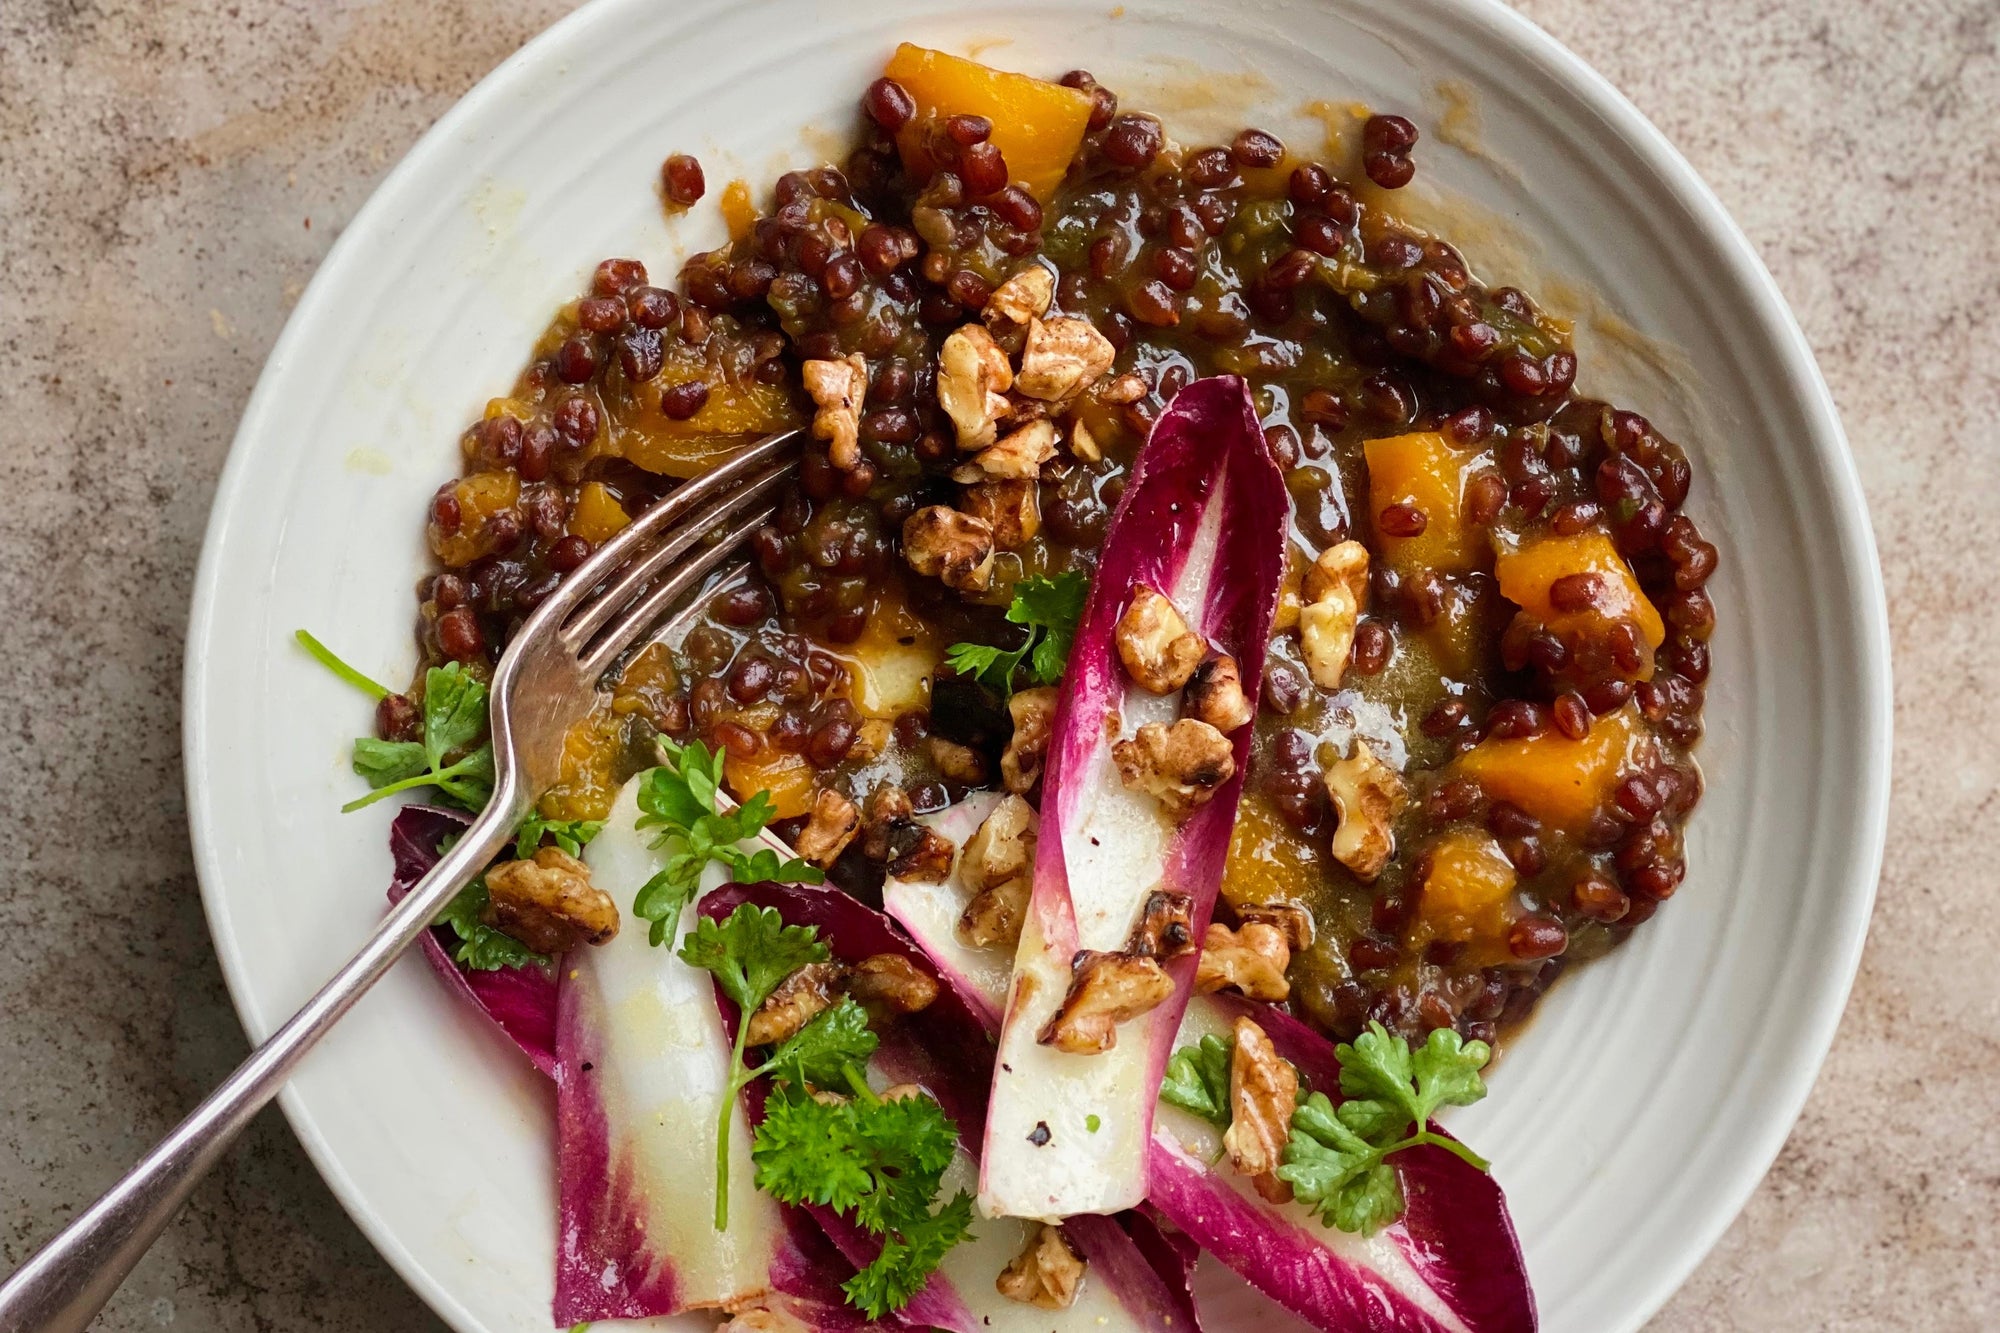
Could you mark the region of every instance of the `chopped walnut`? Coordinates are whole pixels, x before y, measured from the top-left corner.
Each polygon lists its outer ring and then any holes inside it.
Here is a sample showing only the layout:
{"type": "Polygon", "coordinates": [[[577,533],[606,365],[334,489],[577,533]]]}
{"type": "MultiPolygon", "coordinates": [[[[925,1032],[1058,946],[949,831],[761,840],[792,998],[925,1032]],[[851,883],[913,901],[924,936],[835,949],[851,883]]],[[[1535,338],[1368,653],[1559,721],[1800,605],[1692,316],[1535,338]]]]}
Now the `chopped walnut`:
{"type": "Polygon", "coordinates": [[[1032,894],[1032,878],[1024,874],[977,891],[967,904],[958,922],[957,933],[961,941],[971,947],[1013,946],[1018,944],[1032,894]]]}
{"type": "Polygon", "coordinates": [[[947,781],[969,786],[983,783],[986,772],[985,759],[973,748],[935,736],[926,738],[926,749],[932,762],[947,781]]]}
{"type": "Polygon", "coordinates": [[[1250,1018],[1239,1016],[1234,1023],[1235,1044],[1231,1059],[1230,1095],[1231,1123],[1224,1136],[1224,1145],[1233,1169],[1252,1178],[1259,1195],[1272,1202],[1287,1202],[1291,1196],[1290,1186],[1274,1176],[1289,1137],[1291,1119],[1298,1100],[1299,1082],[1296,1070],[1277,1053],[1266,1032],[1250,1018]]]}
{"type": "Polygon", "coordinates": [[[1033,480],[987,480],[967,487],[961,500],[963,512],[990,525],[996,548],[1003,550],[1018,549],[1034,538],[1041,529],[1038,484],[1033,480]]]}
{"type": "Polygon", "coordinates": [[[989,523],[943,506],[928,506],[911,515],[904,523],[902,534],[905,557],[912,569],[921,574],[938,577],[948,586],[961,591],[983,591],[990,585],[994,552],[993,530],[989,523]]]}
{"type": "Polygon", "coordinates": [[[1001,759],[1002,783],[1010,793],[1027,793],[1040,778],[1051,734],[1057,694],[1056,687],[1038,687],[1016,692],[1007,703],[1014,730],[1001,759]]]}
{"type": "Polygon", "coordinates": [[[962,882],[973,889],[989,888],[1022,875],[1031,873],[1037,841],[1036,819],[1034,809],[1018,795],[1008,795],[1001,800],[965,843],[959,865],[959,875],[962,882]]]}
{"type": "Polygon", "coordinates": [[[1009,406],[1004,393],[1015,381],[1008,359],[984,327],[969,323],[952,332],[941,345],[938,356],[937,389],[938,402],[953,423],[961,450],[979,450],[994,442],[997,422],[1007,414],[1009,406]]]}
{"type": "Polygon", "coordinates": [[[1368,585],[1368,557],[1366,548],[1356,541],[1341,542],[1322,553],[1304,575],[1297,621],[1302,653],[1315,683],[1325,690],[1339,689],[1351,654],[1356,625],[1366,601],[1368,585]]]}
{"type": "Polygon", "coordinates": [[[750,1046],[766,1045],[785,1041],[800,1030],[816,1015],[832,1005],[839,996],[844,971],[837,963],[817,962],[804,965],[784,979],[750,1018],[746,1039],[750,1046]]]}
{"type": "Polygon", "coordinates": [[[895,1016],[919,1012],[934,1002],[938,994],[937,982],[898,953],[881,953],[861,959],[849,972],[846,985],[848,994],[867,1011],[873,1020],[880,1022],[895,1016]]]}
{"type": "Polygon", "coordinates": [[[1184,715],[1207,723],[1224,733],[1236,730],[1254,720],[1255,708],[1246,695],[1238,666],[1234,658],[1226,654],[1218,654],[1202,661],[1187,680],[1181,705],[1184,715]]]}
{"type": "Polygon", "coordinates": [[[892,735],[892,725],[888,720],[879,718],[864,718],[860,723],[846,756],[849,761],[861,763],[875,758],[886,749],[892,735]]]}
{"type": "Polygon", "coordinates": [[[1087,1265],[1058,1224],[1038,1223],[1024,1248],[1000,1274],[995,1285],[999,1293],[1012,1300],[1049,1310],[1062,1310],[1070,1307],[1076,1299],[1087,1265]]]}
{"type": "Polygon", "coordinates": [[[835,468],[842,471],[853,470],[861,460],[858,436],[860,409],[865,400],[868,384],[867,366],[863,357],[856,353],[839,360],[807,360],[800,369],[805,388],[818,407],[813,423],[813,434],[829,441],[829,456],[835,468]]]}
{"type": "Polygon", "coordinates": [[[1278,930],[1291,950],[1296,951],[1309,946],[1313,941],[1316,933],[1313,918],[1305,908],[1292,902],[1275,901],[1264,903],[1239,905],[1235,911],[1242,924],[1265,924],[1278,930]]]}
{"type": "Polygon", "coordinates": [[[1110,406],[1121,406],[1128,405],[1144,397],[1150,390],[1145,378],[1136,373],[1127,373],[1100,384],[1092,394],[1099,401],[1110,406]]]}
{"type": "Polygon", "coordinates": [[[1045,419],[1032,422],[1000,439],[954,470],[953,479],[967,485],[990,479],[1033,479],[1039,477],[1041,465],[1056,457],[1054,423],[1045,419]]]}
{"type": "Polygon", "coordinates": [[[1068,443],[1069,453],[1078,460],[1086,462],[1097,462],[1103,457],[1101,446],[1085,422],[1080,418],[1073,421],[1070,428],[1068,443]]]}
{"type": "Polygon", "coordinates": [[[1086,320],[1072,317],[1058,317],[1046,321],[1031,320],[1021,358],[1021,369],[1014,383],[1020,394],[1045,401],[1062,401],[1087,388],[1109,370],[1116,357],[1116,348],[1086,320]]]}
{"type": "Polygon", "coordinates": [[[920,826],[915,822],[913,807],[905,790],[893,783],[882,783],[871,792],[865,801],[862,846],[864,856],[877,863],[885,863],[900,855],[916,843],[920,826]]]}
{"type": "Polygon", "coordinates": [[[890,1102],[930,1096],[924,1089],[916,1083],[905,1082],[892,1085],[878,1094],[880,1100],[890,1102]]]}
{"type": "Polygon", "coordinates": [[[1037,1036],[1038,1043],[1072,1054],[1098,1054],[1116,1046],[1116,1025],[1148,1012],[1173,994],[1173,982],[1156,959],[1122,953],[1080,950],[1073,959],[1071,983],[1059,1009],[1037,1036]]]}
{"type": "Polygon", "coordinates": [[[1218,922],[1209,924],[1196,975],[1195,988],[1198,993],[1208,993],[1232,987],[1251,999],[1274,1003],[1285,1001],[1290,994],[1286,973],[1292,949],[1282,929],[1267,922],[1252,921],[1234,930],[1218,922]]]}
{"type": "Polygon", "coordinates": [[[888,866],[888,875],[908,882],[927,883],[943,883],[949,878],[957,850],[952,841],[927,826],[917,825],[918,834],[913,844],[894,858],[888,866]]]}
{"type": "Polygon", "coordinates": [[[1128,941],[1127,950],[1132,954],[1161,959],[1171,959],[1192,951],[1194,947],[1192,924],[1193,902],[1188,894],[1154,889],[1146,898],[1128,941]]]}
{"type": "Polygon", "coordinates": [[[1408,792],[1399,774],[1375,756],[1365,741],[1356,739],[1352,755],[1327,767],[1324,782],[1337,811],[1338,825],[1332,839],[1332,855],[1361,879],[1369,882],[1378,876],[1394,853],[1393,821],[1407,803],[1408,792]]]}
{"type": "Polygon", "coordinates": [[[1140,727],[1135,737],[1115,743],[1112,756],[1127,787],[1153,794],[1178,819],[1207,801],[1235,772],[1234,751],[1228,739],[1207,723],[1184,718],[1170,725],[1151,722],[1140,727]]]}
{"type": "Polygon", "coordinates": [[[619,915],[614,899],[591,882],[587,865],[555,847],[544,847],[530,860],[505,861],[490,868],[485,877],[490,900],[481,914],[482,922],[517,940],[539,954],[557,955],[583,944],[602,944],[614,938],[619,928],[619,915]]]}
{"type": "Polygon", "coordinates": [[[796,851],[802,859],[822,867],[830,867],[856,835],[860,824],[860,811],[849,798],[830,788],[823,788],[816,795],[808,823],[796,841],[796,851]]]}
{"type": "Polygon", "coordinates": [[[1055,291],[1054,273],[1039,263],[1031,263],[1000,284],[989,297],[981,314],[989,323],[998,320],[1020,325],[1045,314],[1051,306],[1055,291]]]}
{"type": "Polygon", "coordinates": [[[1154,694],[1167,694],[1184,686],[1206,654],[1206,644],[1192,631],[1172,601],[1144,584],[1138,586],[1131,601],[1115,626],[1114,641],[1120,658],[1134,682],[1154,694]]]}

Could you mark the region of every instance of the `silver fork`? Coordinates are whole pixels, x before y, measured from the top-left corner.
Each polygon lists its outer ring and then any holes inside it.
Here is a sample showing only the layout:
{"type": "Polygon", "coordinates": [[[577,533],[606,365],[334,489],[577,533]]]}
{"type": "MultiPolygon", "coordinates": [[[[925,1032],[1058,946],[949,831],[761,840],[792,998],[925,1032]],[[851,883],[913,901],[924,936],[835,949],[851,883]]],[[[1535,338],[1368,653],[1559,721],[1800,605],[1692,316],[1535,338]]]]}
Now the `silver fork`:
{"type": "Polygon", "coordinates": [[[564,733],[589,711],[601,677],[670,607],[731,556],[742,541],[774,512],[773,496],[794,466],[799,431],[767,436],[724,465],[668,494],[587,560],[530,616],[498,662],[489,696],[496,785],[484,812],[335,975],[137,1165],[0,1286],[0,1333],[81,1333],[207,1172],[276,1092],[302,1057],[434,921],[446,904],[508,844],[535,799],[558,779],[564,733]]]}

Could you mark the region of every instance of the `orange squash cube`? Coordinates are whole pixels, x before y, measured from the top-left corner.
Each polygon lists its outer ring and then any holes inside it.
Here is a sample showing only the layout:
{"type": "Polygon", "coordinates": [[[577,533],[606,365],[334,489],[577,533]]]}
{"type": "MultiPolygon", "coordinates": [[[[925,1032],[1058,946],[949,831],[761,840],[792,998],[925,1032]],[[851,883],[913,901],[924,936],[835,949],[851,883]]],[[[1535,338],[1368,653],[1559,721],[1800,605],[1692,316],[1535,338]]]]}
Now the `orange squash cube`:
{"type": "Polygon", "coordinates": [[[1519,912],[1513,896],[1519,875],[1496,840],[1483,830],[1453,829],[1441,835],[1427,852],[1429,867],[1418,902],[1419,930],[1424,937],[1473,944],[1474,962],[1488,961],[1495,947],[1504,957],[1508,931],[1519,912]]]}
{"type": "Polygon", "coordinates": [[[1520,607],[1523,612],[1557,632],[1595,617],[1633,620],[1650,646],[1657,649],[1665,639],[1663,620],[1607,534],[1601,531],[1589,531],[1566,537],[1550,535],[1497,558],[1494,569],[1502,595],[1520,607]],[[1575,574],[1595,574],[1600,582],[1600,599],[1594,611],[1559,612],[1551,602],[1550,588],[1558,579],[1575,574]]]}
{"type": "Polygon", "coordinates": [[[1369,475],[1370,518],[1375,527],[1380,557],[1391,566],[1402,570],[1433,569],[1443,572],[1464,572],[1484,566],[1491,549],[1482,531],[1468,527],[1462,516],[1462,495],[1468,464],[1476,457],[1454,450],[1442,434],[1429,431],[1365,441],[1364,449],[1369,475]],[[1383,531],[1381,513],[1393,506],[1407,506],[1424,515],[1424,529],[1414,536],[1395,536],[1383,531]]]}
{"type": "Polygon", "coordinates": [[[581,487],[570,518],[569,531],[599,546],[632,521],[621,504],[604,485],[597,482],[588,482],[581,487]]]}
{"type": "Polygon", "coordinates": [[[1653,744],[1651,735],[1639,720],[1634,705],[1594,718],[1588,736],[1575,741],[1552,729],[1530,738],[1486,739],[1451,764],[1453,774],[1474,779],[1490,799],[1508,801],[1556,828],[1579,830],[1610,798],[1619,780],[1640,760],[1642,749],[1653,744]]]}
{"type": "Polygon", "coordinates": [[[907,169],[921,178],[936,169],[926,145],[931,125],[947,117],[960,114],[982,115],[993,123],[990,142],[1003,154],[1011,179],[1046,204],[1061,184],[1086,130],[1093,102],[1089,93],[1020,74],[996,70],[974,61],[906,43],[899,46],[884,70],[886,76],[904,88],[916,103],[917,113],[898,135],[898,148],[907,169]]]}
{"type": "Polygon", "coordinates": [[[811,810],[814,794],[814,771],[809,761],[803,756],[782,751],[767,745],[749,759],[740,759],[732,753],[724,761],[724,776],[731,793],[741,802],[761,791],[768,792],[775,809],[774,818],[785,819],[807,814],[811,810]]]}

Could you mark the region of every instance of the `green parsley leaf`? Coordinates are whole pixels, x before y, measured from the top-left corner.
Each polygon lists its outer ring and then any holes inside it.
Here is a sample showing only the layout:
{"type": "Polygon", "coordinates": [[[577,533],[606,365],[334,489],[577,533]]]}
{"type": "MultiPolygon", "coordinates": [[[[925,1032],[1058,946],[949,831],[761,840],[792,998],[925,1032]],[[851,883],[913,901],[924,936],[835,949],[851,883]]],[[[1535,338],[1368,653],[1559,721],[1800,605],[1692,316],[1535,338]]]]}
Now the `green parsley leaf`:
{"type": "Polygon", "coordinates": [[[798,858],[782,858],[769,847],[745,852],[737,844],[754,839],[777,813],[768,792],[759,792],[728,811],[718,810],[725,756],[694,740],[683,747],[663,743],[668,762],[643,774],[636,798],[641,811],[636,827],[657,832],[654,847],[678,844],[677,850],[635,896],[633,914],[650,922],[649,939],[655,947],[670,942],[677,934],[680,913],[698,893],[702,872],[710,861],[722,862],[736,882],[772,881],[818,883],[825,879],[822,870],[798,858]]]}
{"type": "Polygon", "coordinates": [[[431,668],[426,675],[424,710],[424,745],[433,769],[443,769],[448,754],[473,746],[487,727],[487,687],[464,672],[460,663],[452,662],[441,668],[431,668]]]}
{"type": "Polygon", "coordinates": [[[471,970],[490,971],[529,965],[546,966],[549,960],[508,935],[484,923],[480,918],[491,898],[482,875],[472,881],[454,897],[437,919],[436,924],[449,926],[461,941],[454,952],[455,961],[471,970]]]}
{"type": "Polygon", "coordinates": [[[1196,1044],[1179,1048],[1168,1061],[1160,1092],[1160,1099],[1226,1130],[1231,1120],[1229,1089],[1233,1041],[1209,1033],[1196,1044]]]}
{"type": "Polygon", "coordinates": [[[878,1257],[841,1287],[849,1302],[875,1320],[901,1308],[921,1290],[946,1253],[969,1235],[972,1218],[972,1195],[962,1191],[924,1221],[907,1224],[886,1240],[878,1257]]]}
{"type": "Polygon", "coordinates": [[[495,779],[494,761],[490,743],[481,740],[487,726],[487,688],[454,662],[443,668],[432,668],[426,675],[423,742],[387,742],[367,736],[354,742],[353,769],[374,788],[368,795],[341,806],[344,813],[354,811],[403,791],[433,786],[443,798],[477,813],[490,800],[495,779]],[[464,751],[456,761],[445,763],[452,753],[464,751]]]}
{"type": "Polygon", "coordinates": [[[851,1213],[876,1185],[868,1162],[860,1155],[846,1150],[857,1136],[853,1125],[856,1103],[801,1095],[767,1099],[765,1117],[756,1130],[752,1144],[757,1187],[778,1199],[793,1203],[810,1203],[851,1213]]]}
{"type": "Polygon", "coordinates": [[[384,741],[373,737],[362,737],[355,740],[353,750],[353,770],[369,782],[371,788],[380,788],[429,773],[429,765],[425,749],[420,743],[384,741]]]}
{"type": "Polygon", "coordinates": [[[1029,677],[1037,684],[1056,684],[1063,675],[1088,593],[1088,577],[1080,570],[1070,570],[1052,579],[1032,575],[1017,583],[1005,619],[1027,629],[1027,638],[1015,649],[1007,650],[987,645],[962,643],[950,646],[945,660],[957,674],[975,676],[993,690],[1010,696],[1016,672],[1026,661],[1029,677]]]}
{"type": "Polygon", "coordinates": [[[389,695],[391,691],[347,663],[313,635],[302,628],[295,630],[295,640],[316,660],[337,677],[379,701],[389,695]]]}
{"type": "Polygon", "coordinates": [[[1295,1197],[1330,1226],[1368,1236],[1401,1215],[1404,1203],[1395,1172],[1385,1159],[1398,1151],[1425,1144],[1442,1147],[1483,1171],[1489,1164],[1466,1146],[1428,1127],[1428,1119],[1442,1105],[1469,1105],[1486,1095],[1479,1073],[1491,1055],[1485,1042],[1465,1042],[1450,1029],[1436,1030],[1414,1054],[1405,1040],[1373,1022],[1353,1043],[1337,1046],[1341,1089],[1348,1099],[1336,1109],[1323,1093],[1311,1093],[1295,1109],[1283,1164],[1275,1173],[1293,1186],[1295,1197]]]}
{"type": "Polygon", "coordinates": [[[794,1035],[781,1044],[758,1073],[767,1073],[798,1088],[810,1086],[833,1088],[845,1087],[847,1066],[864,1064],[877,1048],[877,1039],[870,1027],[867,1011],[851,998],[845,998],[816,1015],[794,1035]]]}
{"type": "Polygon", "coordinates": [[[581,855],[582,849],[604,828],[603,821],[547,819],[538,813],[531,813],[523,822],[517,832],[515,848],[517,859],[531,859],[546,838],[553,841],[560,850],[573,857],[581,855]]]}
{"type": "Polygon", "coordinates": [[[811,927],[787,926],[778,911],[746,903],[738,906],[725,922],[701,917],[677,954],[687,964],[713,973],[722,989],[748,1018],[784,978],[806,964],[828,959],[828,947],[811,927]]]}

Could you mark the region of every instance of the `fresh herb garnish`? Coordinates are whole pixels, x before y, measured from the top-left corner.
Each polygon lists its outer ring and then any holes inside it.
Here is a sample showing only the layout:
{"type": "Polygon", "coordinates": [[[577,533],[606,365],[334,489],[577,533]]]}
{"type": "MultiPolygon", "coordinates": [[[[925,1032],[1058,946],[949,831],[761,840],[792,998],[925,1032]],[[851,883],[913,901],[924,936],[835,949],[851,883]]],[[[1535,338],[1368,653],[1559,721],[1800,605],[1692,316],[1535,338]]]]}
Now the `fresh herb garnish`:
{"type": "Polygon", "coordinates": [[[490,971],[529,965],[546,966],[549,960],[512,937],[484,923],[480,918],[491,898],[483,874],[471,881],[449,903],[434,924],[449,926],[460,939],[453,956],[460,965],[473,970],[490,971]]]}
{"type": "Polygon", "coordinates": [[[958,642],[947,650],[946,662],[957,674],[973,676],[1000,693],[1011,695],[1015,673],[1025,663],[1029,678],[1037,684],[1054,684],[1062,678],[1088,593],[1088,577],[1080,570],[1069,570],[1052,579],[1028,576],[1016,584],[1006,620],[1027,627],[1026,637],[1017,649],[1005,650],[988,645],[958,642]]]}
{"type": "Polygon", "coordinates": [[[1297,1200],[1343,1231],[1370,1235],[1402,1214],[1404,1201],[1394,1169],[1384,1160],[1402,1149],[1428,1144],[1444,1148],[1483,1172],[1490,1164],[1464,1145],[1427,1127],[1439,1107],[1471,1105],[1487,1093],[1479,1072],[1491,1056],[1486,1042],[1465,1042],[1449,1028],[1433,1031],[1425,1045],[1412,1052],[1407,1042],[1373,1021],[1354,1043],[1338,1046],[1341,1089],[1347,1099],[1336,1109],[1323,1093],[1310,1093],[1295,1109],[1284,1164],[1275,1173],[1293,1187],[1297,1200]]]}
{"type": "Polygon", "coordinates": [[[531,859],[540,848],[545,837],[553,841],[560,850],[573,857],[581,855],[582,849],[604,828],[603,821],[548,819],[538,813],[531,813],[523,822],[517,832],[515,848],[516,858],[524,860],[531,859]]]}
{"type": "MultiPolygon", "coordinates": [[[[467,674],[458,662],[426,671],[422,741],[387,741],[365,736],[354,741],[352,767],[373,789],[370,794],[342,806],[343,813],[357,810],[398,792],[426,786],[435,787],[443,798],[477,813],[491,797],[495,766],[490,743],[484,739],[488,723],[486,685],[467,674]]],[[[299,644],[337,676],[379,701],[391,692],[345,662],[303,628],[294,633],[299,644]]]]}
{"type": "Polygon", "coordinates": [[[721,752],[712,753],[698,740],[679,747],[663,741],[668,763],[645,772],[638,788],[639,830],[658,829],[654,847],[679,844],[663,866],[635,895],[634,914],[651,922],[649,938],[655,947],[673,940],[681,912],[696,894],[703,870],[712,860],[725,864],[736,882],[774,881],[820,883],[824,872],[799,858],[782,858],[770,847],[745,852],[736,845],[761,833],[776,812],[768,792],[759,792],[726,813],[718,809],[726,756],[721,752]]]}
{"type": "Polygon", "coordinates": [[[1232,1041],[1210,1033],[1197,1044],[1182,1047],[1174,1053],[1167,1064],[1160,1094],[1162,1100],[1226,1130],[1231,1120],[1229,1094],[1232,1041]]]}

